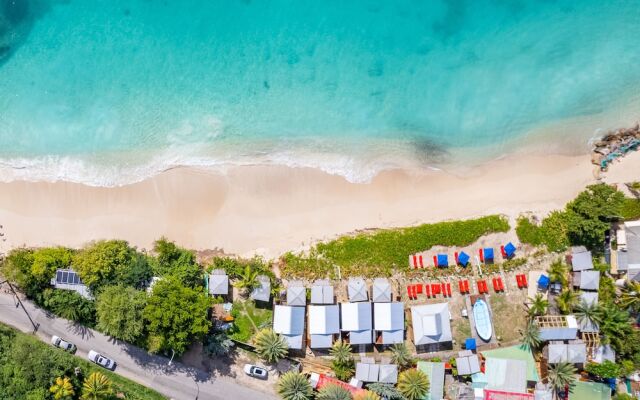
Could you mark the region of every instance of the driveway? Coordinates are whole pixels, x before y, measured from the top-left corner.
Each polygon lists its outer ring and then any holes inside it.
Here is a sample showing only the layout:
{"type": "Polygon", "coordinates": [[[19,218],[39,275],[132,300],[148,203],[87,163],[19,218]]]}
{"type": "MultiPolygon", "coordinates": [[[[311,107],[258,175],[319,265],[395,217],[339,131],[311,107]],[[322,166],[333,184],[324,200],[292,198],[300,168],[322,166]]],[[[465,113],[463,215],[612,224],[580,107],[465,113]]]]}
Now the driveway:
{"type": "MultiPolygon", "coordinates": [[[[172,399],[179,400],[216,400],[229,399],[252,400],[259,399],[264,400],[277,399],[265,382],[265,390],[261,391],[239,385],[237,381],[229,377],[186,366],[174,361],[170,367],[167,358],[151,355],[142,349],[113,339],[93,330],[76,325],[67,320],[54,317],[27,300],[21,300],[35,324],[39,325],[37,336],[48,344],[52,335],[57,335],[69,340],[79,348],[76,355],[85,359],[89,350],[94,349],[114,359],[117,363],[116,373],[151,388],[172,399]]],[[[0,291],[0,321],[28,333],[33,332],[33,327],[21,307],[17,307],[13,295],[0,291]]]]}

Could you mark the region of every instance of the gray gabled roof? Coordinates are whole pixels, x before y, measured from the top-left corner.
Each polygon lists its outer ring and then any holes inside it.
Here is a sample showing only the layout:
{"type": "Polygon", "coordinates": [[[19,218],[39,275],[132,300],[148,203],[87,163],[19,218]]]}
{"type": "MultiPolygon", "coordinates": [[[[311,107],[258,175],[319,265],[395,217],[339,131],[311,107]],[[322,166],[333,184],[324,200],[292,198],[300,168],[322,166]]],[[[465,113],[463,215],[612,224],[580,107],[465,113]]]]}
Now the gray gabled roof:
{"type": "Polygon", "coordinates": [[[311,304],[334,304],[334,292],[333,287],[328,280],[316,280],[311,289],[311,304]]]}
{"type": "Polygon", "coordinates": [[[368,301],[368,292],[366,283],[363,278],[350,278],[348,282],[348,287],[347,285],[349,301],[352,302],[368,301]]]}
{"type": "Polygon", "coordinates": [[[587,290],[599,290],[600,273],[598,271],[590,270],[581,271],[580,276],[580,289],[587,290]]]}
{"type": "Polygon", "coordinates": [[[302,282],[298,281],[293,281],[288,284],[287,290],[287,304],[291,306],[306,306],[306,290],[302,282]]]}
{"type": "Polygon", "coordinates": [[[359,362],[356,366],[355,378],[363,382],[377,382],[379,375],[379,365],[359,362]]]}
{"type": "Polygon", "coordinates": [[[593,264],[592,255],[590,251],[588,251],[584,248],[574,248],[572,255],[572,267],[573,271],[580,271],[589,270],[593,269],[593,264]]]}
{"type": "Polygon", "coordinates": [[[372,302],[391,302],[391,286],[389,280],[384,278],[377,278],[373,281],[372,294],[372,302]]]}
{"type": "Polygon", "coordinates": [[[213,295],[227,295],[229,290],[229,278],[223,270],[213,270],[209,276],[209,280],[208,285],[209,293],[213,295]]]}
{"type": "Polygon", "coordinates": [[[397,383],[398,375],[398,366],[394,364],[381,364],[379,368],[379,376],[378,381],[384,383],[390,383],[394,384],[397,383]]]}
{"type": "Polygon", "coordinates": [[[260,285],[252,291],[251,296],[252,299],[258,301],[268,302],[270,298],[271,286],[270,277],[263,275],[258,275],[257,279],[260,285]]]}

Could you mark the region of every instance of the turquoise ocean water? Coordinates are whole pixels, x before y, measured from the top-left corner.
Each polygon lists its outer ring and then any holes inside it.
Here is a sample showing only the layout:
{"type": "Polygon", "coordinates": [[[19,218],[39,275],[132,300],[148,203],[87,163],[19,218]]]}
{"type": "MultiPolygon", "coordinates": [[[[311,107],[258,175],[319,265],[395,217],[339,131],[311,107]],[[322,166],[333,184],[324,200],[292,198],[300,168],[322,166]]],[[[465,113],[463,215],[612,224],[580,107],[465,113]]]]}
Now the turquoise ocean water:
{"type": "MultiPolygon", "coordinates": [[[[454,158],[461,150],[479,148],[497,149],[538,127],[576,117],[607,112],[640,98],[640,0],[559,0],[376,0],[0,0],[0,179],[64,179],[98,185],[113,185],[135,181],[173,166],[265,163],[317,167],[355,181],[366,181],[381,169],[407,165],[436,166],[444,162],[465,162],[454,158]]],[[[585,131],[584,142],[593,134],[585,131]]]]}

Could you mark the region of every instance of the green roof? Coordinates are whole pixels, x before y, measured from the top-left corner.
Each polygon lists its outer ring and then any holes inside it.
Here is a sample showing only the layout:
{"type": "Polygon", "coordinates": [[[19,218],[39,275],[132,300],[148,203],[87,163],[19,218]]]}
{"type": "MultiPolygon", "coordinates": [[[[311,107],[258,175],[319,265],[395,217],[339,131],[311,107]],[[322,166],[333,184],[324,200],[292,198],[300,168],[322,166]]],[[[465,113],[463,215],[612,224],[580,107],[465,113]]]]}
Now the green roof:
{"type": "Polygon", "coordinates": [[[444,386],[445,364],[442,362],[429,362],[419,361],[417,364],[417,369],[421,371],[427,375],[430,384],[430,388],[424,400],[439,400],[443,399],[444,393],[444,386]]]}
{"type": "Polygon", "coordinates": [[[486,358],[517,360],[525,361],[527,366],[527,381],[538,382],[539,378],[534,359],[532,354],[529,348],[519,345],[514,345],[516,346],[504,347],[480,352],[486,358]]]}
{"type": "Polygon", "coordinates": [[[596,382],[589,382],[577,381],[573,387],[570,391],[569,400],[611,400],[611,391],[608,385],[596,382]]]}

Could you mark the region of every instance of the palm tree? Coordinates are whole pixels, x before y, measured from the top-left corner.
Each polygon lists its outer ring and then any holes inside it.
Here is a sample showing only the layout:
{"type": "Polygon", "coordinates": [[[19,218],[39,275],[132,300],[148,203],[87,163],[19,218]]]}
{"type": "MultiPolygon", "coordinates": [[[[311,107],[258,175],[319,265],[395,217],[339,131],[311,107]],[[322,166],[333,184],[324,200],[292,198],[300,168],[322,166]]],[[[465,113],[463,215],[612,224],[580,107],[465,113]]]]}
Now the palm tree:
{"type": "Polygon", "coordinates": [[[558,260],[552,263],[547,272],[548,272],[549,278],[551,282],[560,282],[564,288],[568,285],[568,267],[560,260],[558,260]]]}
{"type": "Polygon", "coordinates": [[[522,341],[524,346],[532,350],[537,349],[540,345],[542,341],[541,340],[540,333],[539,329],[537,325],[534,321],[529,321],[523,333],[522,341]]]}
{"type": "Polygon", "coordinates": [[[104,375],[99,372],[93,372],[84,380],[81,399],[86,400],[104,400],[109,398],[112,394],[111,383],[109,379],[104,375]]]}
{"type": "Polygon", "coordinates": [[[546,314],[547,309],[549,304],[547,300],[543,298],[542,294],[538,293],[534,298],[529,298],[531,303],[529,306],[529,314],[531,317],[536,316],[540,316],[546,314]]]}
{"type": "Polygon", "coordinates": [[[391,355],[391,359],[393,363],[398,365],[402,369],[408,368],[413,364],[414,360],[407,346],[403,343],[397,343],[390,347],[391,355]]]}
{"type": "Polygon", "coordinates": [[[572,386],[576,379],[575,374],[577,373],[577,369],[571,364],[566,362],[562,362],[551,366],[548,371],[548,375],[547,379],[553,390],[554,397],[556,397],[559,390],[563,390],[568,386],[572,386]]]}
{"type": "Polygon", "coordinates": [[[53,395],[55,400],[64,400],[72,398],[75,393],[71,382],[69,378],[65,376],[66,377],[60,377],[56,378],[54,384],[50,387],[50,391],[53,395]]]}
{"type": "Polygon", "coordinates": [[[578,320],[582,326],[588,326],[598,328],[602,320],[602,310],[600,306],[595,302],[587,302],[583,300],[577,306],[575,310],[575,314],[578,320]]]}
{"type": "Polygon", "coordinates": [[[311,400],[313,397],[313,390],[307,378],[302,374],[293,371],[289,371],[282,376],[279,381],[277,387],[277,391],[283,400],[311,400]]]}
{"type": "Polygon", "coordinates": [[[381,396],[376,393],[372,391],[368,390],[361,392],[353,397],[354,399],[355,400],[381,400],[381,396]]]}
{"type": "Polygon", "coordinates": [[[621,291],[621,294],[619,298],[619,303],[622,307],[631,311],[636,312],[640,311],[640,282],[631,281],[627,281],[621,291]]]}
{"type": "Polygon", "coordinates": [[[286,356],[288,352],[288,345],[284,338],[270,329],[263,329],[256,334],[254,341],[258,354],[266,361],[275,363],[286,356]]]}
{"type": "Polygon", "coordinates": [[[368,390],[372,391],[372,392],[376,393],[383,398],[389,400],[404,400],[404,398],[400,392],[391,384],[375,382],[367,385],[368,390]]]}
{"type": "Polygon", "coordinates": [[[249,292],[253,289],[259,286],[258,277],[258,271],[254,271],[249,265],[246,265],[245,268],[238,278],[240,279],[233,284],[233,285],[238,288],[243,290],[246,295],[249,292]]]}
{"type": "Polygon", "coordinates": [[[347,343],[341,340],[334,342],[330,350],[329,349],[329,354],[333,357],[333,361],[337,364],[344,365],[350,363],[352,360],[352,351],[351,346],[347,343]]]}
{"type": "Polygon", "coordinates": [[[566,287],[556,298],[556,303],[561,313],[565,315],[571,313],[574,308],[578,303],[580,298],[578,293],[566,287]]]}
{"type": "Polygon", "coordinates": [[[429,390],[430,387],[428,378],[422,371],[415,369],[410,369],[405,371],[404,371],[399,375],[397,387],[399,392],[408,400],[420,400],[424,398],[429,390]]]}
{"type": "Polygon", "coordinates": [[[352,400],[351,393],[346,389],[341,386],[334,384],[328,384],[321,388],[316,396],[316,400],[352,400]]]}
{"type": "Polygon", "coordinates": [[[614,348],[619,348],[623,347],[634,329],[630,323],[629,313],[623,310],[621,310],[614,304],[607,304],[601,311],[600,331],[603,337],[603,342],[612,344],[614,348]]]}

